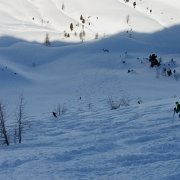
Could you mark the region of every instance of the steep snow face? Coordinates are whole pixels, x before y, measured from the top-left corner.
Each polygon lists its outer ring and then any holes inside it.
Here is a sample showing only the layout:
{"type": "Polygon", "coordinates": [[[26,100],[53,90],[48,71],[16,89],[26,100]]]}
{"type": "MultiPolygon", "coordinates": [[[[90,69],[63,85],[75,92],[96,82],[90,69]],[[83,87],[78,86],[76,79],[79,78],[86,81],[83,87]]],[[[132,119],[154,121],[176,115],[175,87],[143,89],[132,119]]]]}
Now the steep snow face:
{"type": "Polygon", "coordinates": [[[86,33],[86,40],[94,39],[96,32],[101,37],[125,31],[136,32],[149,32],[149,33],[169,27],[180,23],[179,15],[180,3],[179,1],[174,0],[170,2],[168,0],[164,1],[160,0],[156,1],[154,0],[150,1],[146,0],[137,0],[135,8],[133,5],[134,0],[127,3],[123,0],[101,0],[97,1],[79,0],[74,1],[70,0],[59,1],[57,0],[19,0],[15,1],[9,0],[1,0],[0,5],[0,35],[10,35],[29,40],[34,40],[42,42],[45,32],[51,33],[51,38],[55,40],[64,40],[64,31],[71,34],[71,36],[68,40],[74,41],[79,41],[79,37],[73,35],[76,33],[80,33],[83,29],[82,24],[86,33]],[[72,32],[69,27],[70,23],[73,23],[74,27],[72,32]],[[80,18],[81,14],[85,20],[84,25],[80,18]]]}

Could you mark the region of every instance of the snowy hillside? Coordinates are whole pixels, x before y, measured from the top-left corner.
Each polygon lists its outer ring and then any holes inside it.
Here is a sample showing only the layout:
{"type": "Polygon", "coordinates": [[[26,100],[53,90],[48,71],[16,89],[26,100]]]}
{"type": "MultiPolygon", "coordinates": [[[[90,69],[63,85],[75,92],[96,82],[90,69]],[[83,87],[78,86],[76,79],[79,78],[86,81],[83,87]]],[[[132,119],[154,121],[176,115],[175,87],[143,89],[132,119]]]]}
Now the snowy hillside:
{"type": "Polygon", "coordinates": [[[173,122],[170,115],[171,111],[170,107],[173,101],[159,101],[155,104],[144,104],[141,106],[133,106],[121,109],[117,111],[110,111],[107,109],[74,113],[65,115],[59,119],[51,119],[43,118],[31,124],[33,132],[26,133],[26,141],[21,145],[6,147],[1,148],[0,169],[1,179],[13,179],[23,180],[26,179],[43,179],[47,180],[54,179],[68,179],[81,180],[92,179],[117,180],[121,179],[128,180],[178,180],[180,176],[179,172],[180,168],[180,134],[179,130],[180,126],[178,119],[173,122]]]}
{"type": "Polygon", "coordinates": [[[129,31],[129,33],[138,32],[146,32],[150,33],[179,24],[180,23],[179,14],[180,9],[178,0],[169,1],[157,0],[159,1],[153,0],[150,1],[146,0],[137,0],[135,9],[133,6],[133,1],[130,0],[127,4],[124,0],[101,0],[97,1],[93,0],[89,1],[75,0],[77,1],[67,0],[62,1],[60,0],[19,0],[14,1],[6,0],[1,0],[0,15],[1,18],[0,23],[1,35],[13,36],[29,40],[33,40],[42,42],[46,32],[50,33],[52,39],[60,40],[64,40],[64,30],[71,35],[70,41],[78,41],[79,36],[74,36],[74,32],[79,33],[82,29],[83,24],[86,34],[85,40],[94,39],[96,33],[98,33],[100,37],[117,33],[129,31]],[[73,31],[69,30],[70,23],[73,23],[74,27],[73,31]],[[82,23],[80,19],[81,14],[86,22],[82,23]]]}
{"type": "Polygon", "coordinates": [[[173,110],[176,101],[180,101],[180,35],[180,2],[176,0],[139,0],[135,1],[115,0],[62,0],[0,0],[0,102],[5,105],[7,121],[6,123],[8,130],[11,144],[8,148],[4,145],[0,146],[0,179],[7,180],[13,179],[18,180],[30,179],[77,180],[83,179],[124,180],[153,180],[180,180],[179,170],[180,164],[179,142],[180,136],[179,129],[180,123],[177,113],[173,120],[173,110]],[[14,132],[14,113],[17,108],[18,97],[23,94],[26,103],[25,110],[29,125],[24,128],[22,144],[14,144],[13,136],[14,132]],[[152,67],[149,56],[153,54],[157,55],[156,60],[159,64],[152,67]],[[59,117],[55,118],[52,113],[57,111],[58,104],[63,112],[59,117]]]}

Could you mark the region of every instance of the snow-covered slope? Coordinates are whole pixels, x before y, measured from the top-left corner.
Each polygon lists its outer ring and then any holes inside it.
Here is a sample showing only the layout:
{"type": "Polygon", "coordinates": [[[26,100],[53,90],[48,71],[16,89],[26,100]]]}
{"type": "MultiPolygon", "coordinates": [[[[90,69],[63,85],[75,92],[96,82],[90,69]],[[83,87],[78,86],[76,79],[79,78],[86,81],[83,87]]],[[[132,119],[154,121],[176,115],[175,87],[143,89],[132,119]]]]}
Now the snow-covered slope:
{"type": "Polygon", "coordinates": [[[52,39],[62,40],[64,37],[64,30],[72,34],[70,40],[78,40],[78,37],[74,37],[75,32],[79,33],[82,29],[82,23],[80,19],[81,14],[85,20],[84,24],[86,33],[86,40],[93,39],[96,33],[99,33],[99,36],[109,35],[125,31],[152,32],[175,25],[180,23],[179,16],[180,5],[178,0],[168,1],[169,0],[164,1],[160,0],[159,1],[151,0],[152,1],[144,0],[136,0],[137,4],[135,8],[133,6],[133,1],[126,3],[122,0],[104,0],[94,1],[96,0],[89,1],[75,0],[77,1],[67,0],[62,1],[54,0],[19,0],[15,1],[7,0],[1,0],[0,13],[0,23],[1,35],[11,35],[30,40],[42,41],[45,33],[50,32],[52,39]],[[71,33],[69,26],[71,22],[74,24],[74,29],[71,33]],[[129,19],[127,24],[127,18],[129,19]],[[79,24],[79,26],[75,25],[79,24]]]}
{"type": "Polygon", "coordinates": [[[79,111],[68,113],[59,119],[50,119],[43,115],[37,122],[31,122],[31,131],[27,132],[22,145],[17,145],[1,148],[0,167],[1,178],[5,180],[14,179],[20,180],[29,179],[60,180],[58,179],[68,180],[72,179],[77,180],[85,180],[89,179],[104,180],[117,180],[121,179],[126,180],[178,180],[180,176],[179,172],[180,168],[180,131],[179,133],[180,124],[177,117],[172,121],[171,107],[173,99],[169,100],[161,101],[151,104],[151,103],[135,106],[126,107],[116,111],[110,111],[106,108],[102,109],[94,109],[83,111],[79,111]]]}
{"type": "Polygon", "coordinates": [[[176,0],[137,0],[135,8],[132,0],[128,2],[121,0],[62,0],[0,0],[0,99],[6,106],[8,118],[7,125],[11,130],[14,119],[14,111],[19,94],[23,94],[27,103],[25,107],[30,124],[23,136],[23,143],[15,146],[11,137],[11,146],[7,148],[2,146],[0,152],[0,178],[5,180],[14,179],[20,180],[29,179],[58,179],[117,179],[130,180],[138,179],[142,180],[146,179],[163,180],[180,179],[179,170],[179,122],[177,117],[172,121],[174,102],[179,101],[180,59],[180,2],[176,0]],[[161,62],[161,67],[150,68],[148,57],[155,52],[161,62]],[[52,113],[59,104],[67,109],[66,113],[56,119],[52,117],[52,113]],[[119,109],[112,111],[109,105],[109,99],[121,104],[119,109]],[[45,34],[49,34],[51,46],[44,46],[45,34]],[[78,34],[84,30],[85,36],[81,40],[78,34]],[[168,76],[164,69],[173,71],[172,76],[168,76]],[[70,23],[73,23],[74,30],[70,31],[70,23]],[[80,20],[80,15],[84,17],[85,23],[80,20]],[[65,32],[70,34],[70,37],[64,37],[65,32]]]}

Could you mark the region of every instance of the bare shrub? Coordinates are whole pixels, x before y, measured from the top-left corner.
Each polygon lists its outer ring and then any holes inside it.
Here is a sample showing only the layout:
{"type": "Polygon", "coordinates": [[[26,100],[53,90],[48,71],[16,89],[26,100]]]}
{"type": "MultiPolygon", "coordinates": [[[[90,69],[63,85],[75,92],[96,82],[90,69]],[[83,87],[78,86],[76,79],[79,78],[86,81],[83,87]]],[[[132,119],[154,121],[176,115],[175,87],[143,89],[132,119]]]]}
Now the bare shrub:
{"type": "Polygon", "coordinates": [[[128,98],[126,97],[122,97],[120,100],[120,106],[129,106],[130,104],[130,102],[128,98]]]}
{"type": "Polygon", "coordinates": [[[67,109],[64,104],[62,105],[58,104],[54,111],[53,111],[56,115],[56,117],[60,116],[66,113],[67,109]]]}
{"type": "Polygon", "coordinates": [[[119,108],[120,107],[120,103],[115,101],[114,101],[112,97],[108,97],[108,105],[109,105],[111,110],[114,110],[119,108]]]}

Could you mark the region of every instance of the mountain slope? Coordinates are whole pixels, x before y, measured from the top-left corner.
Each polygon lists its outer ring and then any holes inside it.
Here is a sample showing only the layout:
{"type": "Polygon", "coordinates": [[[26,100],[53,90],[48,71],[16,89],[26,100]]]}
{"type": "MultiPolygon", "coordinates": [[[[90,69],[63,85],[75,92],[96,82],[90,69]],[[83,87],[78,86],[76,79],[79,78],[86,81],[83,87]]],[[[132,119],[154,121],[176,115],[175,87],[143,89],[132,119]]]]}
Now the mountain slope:
{"type": "Polygon", "coordinates": [[[91,1],[91,2],[79,0],[74,1],[68,0],[63,1],[63,2],[55,0],[47,1],[38,0],[34,1],[30,0],[17,0],[19,1],[2,0],[1,3],[0,13],[1,17],[0,23],[1,35],[11,35],[29,40],[34,40],[42,42],[44,34],[48,31],[51,35],[52,39],[60,40],[64,39],[64,30],[72,34],[69,40],[74,41],[79,41],[78,37],[74,37],[74,32],[78,33],[82,30],[80,16],[82,14],[85,20],[86,40],[93,39],[96,33],[101,37],[124,31],[152,32],[163,29],[165,27],[169,27],[180,23],[179,16],[179,1],[173,1],[170,6],[168,1],[153,1],[149,2],[148,0],[136,1],[137,3],[136,8],[133,8],[133,2],[125,3],[123,0],[119,1],[115,0],[111,1],[109,0],[91,1]],[[71,22],[74,24],[74,28],[73,32],[70,31],[69,26],[71,22]],[[129,21],[127,25],[127,18],[129,15],[129,21]],[[152,9],[152,13],[148,12],[152,9]],[[62,9],[62,4],[65,7],[62,9]],[[102,6],[104,8],[98,8],[102,6]]]}
{"type": "Polygon", "coordinates": [[[177,116],[173,122],[170,107],[174,99],[164,101],[160,101],[136,106],[130,106],[114,111],[95,109],[72,112],[62,116],[58,119],[51,119],[44,117],[36,122],[31,122],[31,131],[23,138],[25,142],[21,145],[17,145],[1,149],[0,168],[1,178],[6,179],[43,179],[47,180],[52,179],[56,180],[61,179],[102,179],[106,180],[110,179],[143,180],[163,180],[178,179],[180,176],[179,172],[180,158],[179,150],[180,146],[179,140],[180,136],[179,129],[180,125],[177,116]]]}
{"type": "Polygon", "coordinates": [[[0,177],[5,180],[43,179],[47,180],[95,179],[152,180],[169,180],[180,179],[179,168],[180,161],[179,146],[179,119],[177,114],[173,117],[173,110],[176,101],[179,101],[180,59],[180,18],[180,2],[176,0],[136,0],[137,5],[133,7],[133,0],[126,4],[124,0],[73,0],[15,0],[1,0],[0,9],[0,102],[6,105],[7,115],[7,125],[11,143],[9,147],[1,146],[0,153],[0,177]],[[16,104],[19,94],[23,94],[26,102],[25,110],[29,122],[24,131],[22,144],[14,144],[14,112],[17,108],[16,104]],[[149,56],[154,52],[157,56],[157,60],[162,63],[159,67],[150,68],[149,56]],[[44,44],[46,33],[50,36],[50,47],[44,44]],[[51,112],[64,111],[60,117],[54,118],[51,112]],[[85,35],[81,40],[78,34],[84,30],[85,35]],[[81,13],[85,20],[84,27],[80,19],[81,13]],[[74,30],[70,31],[69,24],[73,22],[74,30]],[[64,36],[65,32],[70,34],[69,38],[64,36]],[[167,74],[171,69],[172,75],[167,74]]]}

